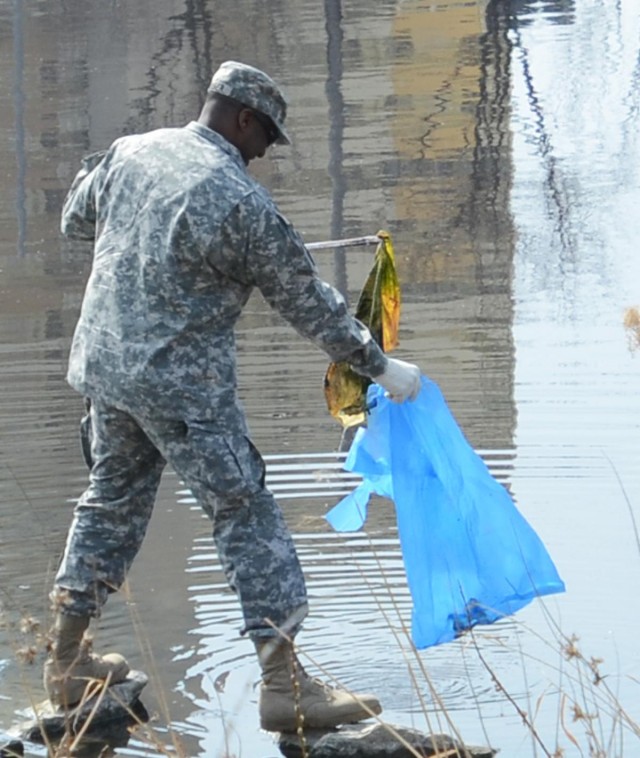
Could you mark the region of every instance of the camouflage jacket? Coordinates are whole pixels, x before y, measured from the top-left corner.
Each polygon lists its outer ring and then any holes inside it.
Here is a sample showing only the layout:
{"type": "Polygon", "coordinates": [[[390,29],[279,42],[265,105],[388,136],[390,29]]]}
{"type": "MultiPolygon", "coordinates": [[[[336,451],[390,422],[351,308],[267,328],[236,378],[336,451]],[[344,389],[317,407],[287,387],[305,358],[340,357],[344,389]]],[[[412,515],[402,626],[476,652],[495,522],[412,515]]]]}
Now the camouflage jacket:
{"type": "Polygon", "coordinates": [[[318,276],[316,266],[298,234],[277,208],[267,191],[249,175],[238,150],[215,132],[193,121],[184,128],[164,129],[118,139],[105,154],[90,156],[73,182],[63,208],[61,230],[68,238],[94,240],[94,260],[72,344],[67,381],[84,395],[100,397],[128,410],[148,404],[164,415],[224,421],[225,412],[237,412],[234,326],[253,288],[259,288],[266,300],[300,333],[325,351],[333,361],[347,361],[359,372],[373,377],[385,370],[386,358],[361,324],[349,315],[342,295],[318,276]]]}

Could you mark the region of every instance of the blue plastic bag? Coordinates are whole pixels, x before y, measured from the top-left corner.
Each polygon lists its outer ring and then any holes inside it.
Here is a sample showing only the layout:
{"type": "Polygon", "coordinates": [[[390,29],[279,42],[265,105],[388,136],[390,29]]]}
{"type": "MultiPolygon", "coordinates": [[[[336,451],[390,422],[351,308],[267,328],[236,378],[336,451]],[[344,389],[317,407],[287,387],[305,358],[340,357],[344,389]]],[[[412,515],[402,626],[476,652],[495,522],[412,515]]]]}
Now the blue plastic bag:
{"type": "Polygon", "coordinates": [[[414,403],[397,404],[390,401],[378,385],[370,386],[367,401],[372,410],[367,427],[358,430],[344,468],[362,474],[364,482],[327,514],[327,519],[337,531],[357,531],[364,523],[369,496],[374,493],[391,498],[395,503],[401,548],[413,603],[412,636],[417,649],[450,641],[469,628],[513,614],[538,596],[565,591],[564,585],[541,540],[519,512],[505,488],[494,479],[484,463],[468,443],[452,415],[437,384],[423,376],[421,393],[414,403]]]}

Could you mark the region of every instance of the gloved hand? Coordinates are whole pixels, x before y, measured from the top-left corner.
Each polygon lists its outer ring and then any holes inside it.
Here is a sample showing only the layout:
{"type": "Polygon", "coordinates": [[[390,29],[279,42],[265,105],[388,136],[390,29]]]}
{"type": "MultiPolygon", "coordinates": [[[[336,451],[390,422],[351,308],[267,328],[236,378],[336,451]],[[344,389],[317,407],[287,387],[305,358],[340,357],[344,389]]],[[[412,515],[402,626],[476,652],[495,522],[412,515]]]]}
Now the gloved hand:
{"type": "Polygon", "coordinates": [[[388,358],[387,366],[384,372],[377,377],[373,377],[373,381],[380,385],[385,390],[388,397],[394,402],[401,403],[408,399],[411,401],[415,400],[420,391],[421,385],[421,372],[418,366],[396,359],[388,358]]]}

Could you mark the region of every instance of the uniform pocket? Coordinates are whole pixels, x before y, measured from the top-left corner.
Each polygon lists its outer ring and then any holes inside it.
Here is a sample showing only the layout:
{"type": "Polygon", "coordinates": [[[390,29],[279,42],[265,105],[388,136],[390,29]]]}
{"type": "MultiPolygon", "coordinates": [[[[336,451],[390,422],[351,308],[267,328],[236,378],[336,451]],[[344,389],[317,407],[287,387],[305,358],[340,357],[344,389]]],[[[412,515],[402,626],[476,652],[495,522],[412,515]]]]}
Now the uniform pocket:
{"type": "Polygon", "coordinates": [[[218,498],[235,500],[250,497],[263,490],[265,482],[265,466],[262,458],[256,447],[245,434],[212,429],[207,425],[188,426],[187,443],[194,458],[195,469],[202,485],[215,494],[218,498]]]}

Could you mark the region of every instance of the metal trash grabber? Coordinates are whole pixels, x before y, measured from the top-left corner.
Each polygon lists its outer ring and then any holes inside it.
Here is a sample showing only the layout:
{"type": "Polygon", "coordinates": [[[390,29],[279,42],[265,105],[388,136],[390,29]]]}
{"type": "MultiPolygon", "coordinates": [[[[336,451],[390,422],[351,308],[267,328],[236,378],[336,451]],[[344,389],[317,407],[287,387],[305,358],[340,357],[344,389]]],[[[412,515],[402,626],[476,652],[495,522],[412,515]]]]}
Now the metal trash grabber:
{"type": "Polygon", "coordinates": [[[319,242],[305,243],[306,248],[309,250],[336,249],[350,247],[354,246],[380,244],[381,238],[375,235],[366,236],[336,240],[320,241],[319,242]]]}

